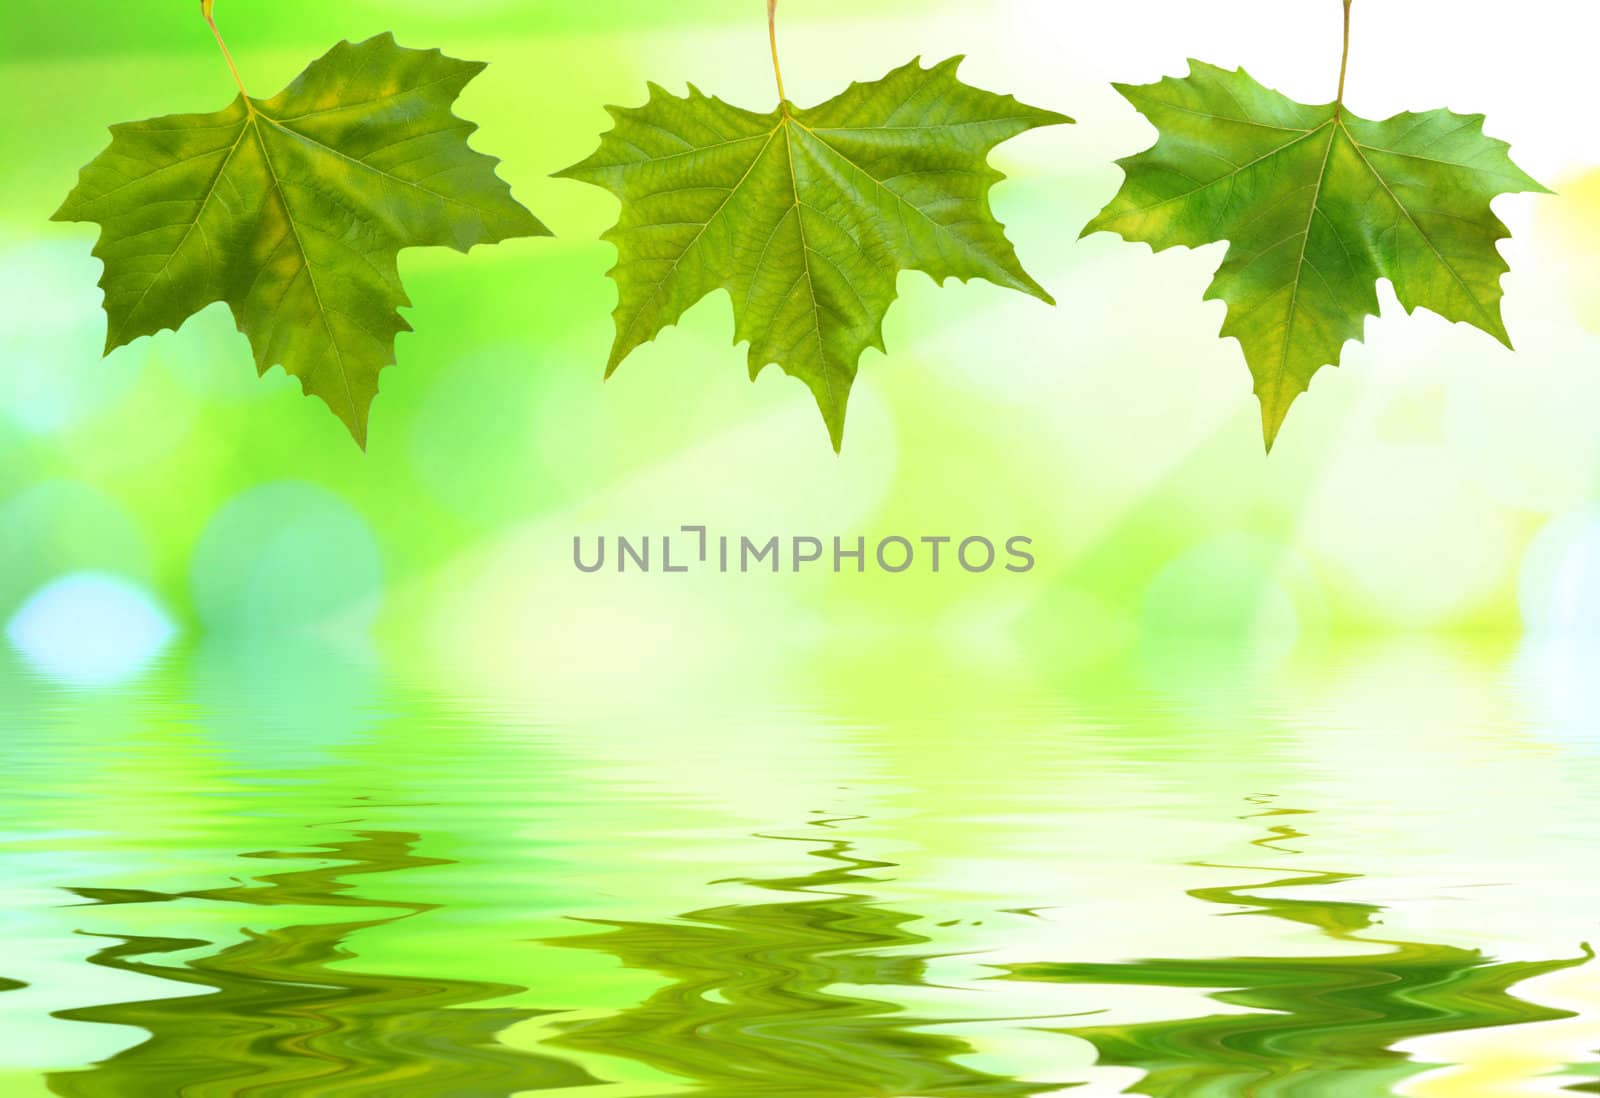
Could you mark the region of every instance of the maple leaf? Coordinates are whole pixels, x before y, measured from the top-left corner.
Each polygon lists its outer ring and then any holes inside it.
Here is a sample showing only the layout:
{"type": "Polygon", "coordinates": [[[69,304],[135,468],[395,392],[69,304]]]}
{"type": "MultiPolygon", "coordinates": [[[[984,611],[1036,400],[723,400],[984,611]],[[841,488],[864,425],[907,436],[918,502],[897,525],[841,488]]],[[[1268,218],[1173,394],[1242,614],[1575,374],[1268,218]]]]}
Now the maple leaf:
{"type": "Polygon", "coordinates": [[[437,245],[466,251],[477,244],[548,233],[495,173],[496,159],[471,150],[466,139],[477,127],[452,113],[452,103],[485,65],[400,46],[386,33],[359,44],[339,43],[270,101],[243,92],[222,112],[174,116],[114,126],[111,145],[89,164],[54,220],[99,222],[102,230],[94,254],[105,263],[101,284],[108,321],[106,352],[184,321],[212,302],[226,302],[252,345],[259,373],[280,364],[333,410],[365,448],[370,406],[377,393],[379,371],[395,362],[395,336],[411,329],[397,309],[410,304],[398,274],[397,255],[402,247],[437,245]]]}
{"type": "Polygon", "coordinates": [[[882,320],[896,297],[899,271],[920,270],[938,281],[979,278],[1054,302],[1022,266],[988,203],[989,190],[1004,177],[986,162],[990,149],[1029,130],[1073,120],[960,82],[958,56],[926,70],[916,60],[874,83],[858,84],[818,107],[800,110],[783,97],[772,113],[755,113],[706,96],[691,85],[685,99],[652,84],[647,105],[636,109],[608,108],[616,123],[593,156],[559,175],[604,187],[622,200],[621,220],[604,237],[618,249],[616,335],[606,375],[710,292],[727,290],[735,309],[735,342],[748,341],[751,379],[773,362],[811,388],[837,451],[842,445],[847,400],[864,350],[883,349],[882,320]]]}
{"type": "Polygon", "coordinates": [[[1376,280],[1387,277],[1408,314],[1422,306],[1448,319],[1471,324],[1511,346],[1501,315],[1501,276],[1509,270],[1496,245],[1510,233],[1491,211],[1490,201],[1502,193],[1546,190],[1510,161],[1507,144],[1483,135],[1483,115],[1464,116],[1445,110],[1400,114],[1378,123],[1353,116],[1340,102],[1304,106],[1238,72],[1192,61],[1189,76],[1118,89],[1161,133],[1153,148],[1119,162],[1127,176],[1118,195],[1084,230],[1084,235],[1105,230],[1160,250],[1177,245],[1192,247],[1225,240],[1231,245],[1206,296],[1228,305],[1222,335],[1239,339],[1255,381],[1269,451],[1292,404],[1323,365],[1338,365],[1345,342],[1362,339],[1366,317],[1379,314],[1376,280]]]}

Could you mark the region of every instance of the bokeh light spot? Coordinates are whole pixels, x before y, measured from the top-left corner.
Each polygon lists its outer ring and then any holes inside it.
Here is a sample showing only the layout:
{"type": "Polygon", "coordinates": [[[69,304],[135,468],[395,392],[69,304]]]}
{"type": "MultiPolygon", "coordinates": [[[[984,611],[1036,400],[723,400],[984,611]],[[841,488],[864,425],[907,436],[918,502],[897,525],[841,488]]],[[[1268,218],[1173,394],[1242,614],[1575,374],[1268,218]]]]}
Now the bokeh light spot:
{"type": "Polygon", "coordinates": [[[380,598],[383,571],[377,542],[365,519],[340,497],[314,484],[282,481],[261,485],[236,496],[213,517],[194,553],[191,576],[195,610],[208,629],[224,632],[274,632],[347,626],[360,630],[369,625],[380,598]]]}
{"type": "Polygon", "coordinates": [[[132,581],[104,573],[74,573],[50,583],[27,600],[7,625],[7,637],[34,669],[45,676],[81,687],[104,687],[122,684],[150,664],[177,632],[174,625],[153,598],[132,581]]]}
{"type": "Polygon", "coordinates": [[[1545,526],[1532,543],[1523,561],[1519,583],[1519,596],[1524,622],[1529,631],[1537,633],[1592,633],[1600,631],[1600,511],[1591,509],[1562,516],[1545,526]]]}

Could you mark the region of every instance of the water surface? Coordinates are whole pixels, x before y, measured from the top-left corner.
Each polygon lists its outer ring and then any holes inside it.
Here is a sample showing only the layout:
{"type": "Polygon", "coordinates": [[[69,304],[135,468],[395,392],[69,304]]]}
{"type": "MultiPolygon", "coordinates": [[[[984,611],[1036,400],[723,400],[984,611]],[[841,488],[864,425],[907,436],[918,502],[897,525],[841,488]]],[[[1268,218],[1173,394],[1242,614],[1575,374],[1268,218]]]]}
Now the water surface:
{"type": "Polygon", "coordinates": [[[377,666],[319,651],[190,650],[117,687],[71,689],[8,662],[1,671],[0,1092],[9,1095],[499,1096],[569,1090],[595,1096],[1148,1096],[1510,1095],[1600,1093],[1600,967],[1592,962],[1600,888],[1589,865],[1600,822],[1600,712],[1573,649],[1466,650],[1418,643],[1347,652],[1257,677],[1174,673],[1171,660],[1080,676],[1004,676],[886,660],[879,675],[800,667],[780,690],[733,690],[708,681],[582,698],[556,688],[511,700],[422,688],[377,666]]]}

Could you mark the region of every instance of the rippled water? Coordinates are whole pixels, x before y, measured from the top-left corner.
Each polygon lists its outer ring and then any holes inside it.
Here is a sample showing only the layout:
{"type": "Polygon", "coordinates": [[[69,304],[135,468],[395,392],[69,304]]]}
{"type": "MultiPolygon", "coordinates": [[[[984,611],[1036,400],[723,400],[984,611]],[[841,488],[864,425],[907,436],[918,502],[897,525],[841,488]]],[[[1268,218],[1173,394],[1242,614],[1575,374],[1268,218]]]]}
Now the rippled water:
{"type": "Polygon", "coordinates": [[[1588,945],[1600,914],[1593,850],[1600,826],[1600,698],[1585,650],[1466,651],[1416,644],[1343,653],[1253,678],[1165,663],[1025,680],[884,657],[880,675],[801,671],[757,703],[713,680],[639,689],[623,678],[590,700],[552,685],[550,703],[453,695],[399,685],[377,669],[315,651],[192,651],[119,688],[73,691],[9,665],[0,670],[0,938],[0,1095],[498,1096],[580,1087],[589,1095],[853,1096],[1566,1094],[1600,1090],[1600,970],[1588,945]]]}

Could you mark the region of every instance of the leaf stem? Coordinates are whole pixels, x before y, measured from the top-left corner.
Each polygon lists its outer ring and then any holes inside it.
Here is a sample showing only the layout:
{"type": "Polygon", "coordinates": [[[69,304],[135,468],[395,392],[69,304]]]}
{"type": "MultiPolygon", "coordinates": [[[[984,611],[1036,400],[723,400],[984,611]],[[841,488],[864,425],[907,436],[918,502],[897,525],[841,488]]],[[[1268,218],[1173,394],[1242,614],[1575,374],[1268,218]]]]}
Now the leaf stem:
{"type": "Polygon", "coordinates": [[[780,101],[780,105],[788,103],[784,87],[778,48],[776,29],[776,16],[777,0],[768,0],[769,32],[773,64],[780,101]]]}
{"type": "Polygon", "coordinates": [[[201,0],[202,12],[205,19],[210,27],[242,96],[248,105],[249,96],[230,51],[218,28],[214,18],[214,6],[215,0],[201,0]]]}
{"type": "Polygon", "coordinates": [[[1344,12],[1343,43],[1343,52],[1341,64],[1338,91],[1336,101],[1336,116],[1341,111],[1343,106],[1351,42],[1351,14],[1352,0],[1343,0],[1344,12]]]}

